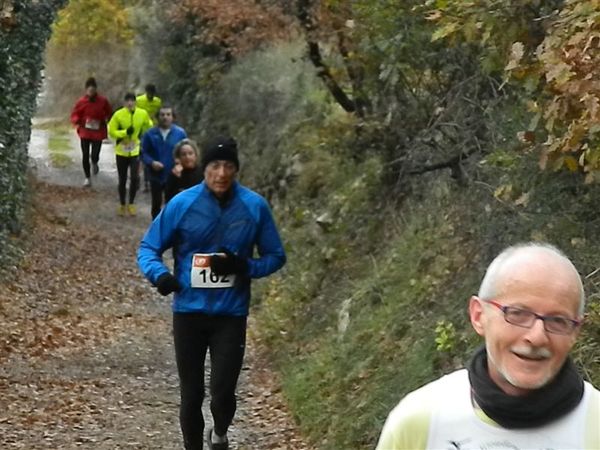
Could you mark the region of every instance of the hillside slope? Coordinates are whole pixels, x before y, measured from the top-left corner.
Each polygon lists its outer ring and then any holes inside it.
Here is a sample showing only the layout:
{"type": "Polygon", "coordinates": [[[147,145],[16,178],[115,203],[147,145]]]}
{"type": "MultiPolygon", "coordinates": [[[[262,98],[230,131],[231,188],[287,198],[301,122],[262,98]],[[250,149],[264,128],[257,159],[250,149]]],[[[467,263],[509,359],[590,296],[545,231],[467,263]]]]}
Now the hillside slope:
{"type": "Polygon", "coordinates": [[[476,291],[487,265],[502,248],[515,243],[534,240],[554,243],[570,256],[584,278],[588,297],[588,317],[575,356],[586,377],[598,385],[600,378],[600,317],[598,255],[600,249],[598,187],[585,185],[575,176],[539,172],[535,157],[514,152],[498,152],[473,160],[469,167],[470,179],[466,186],[459,186],[447,170],[413,178],[398,188],[382,182],[376,157],[358,164],[342,157],[309,161],[282,201],[276,204],[289,254],[289,262],[283,277],[269,284],[257,309],[263,337],[271,346],[284,378],[284,391],[303,430],[322,448],[373,448],[388,411],[410,390],[463,364],[480,341],[467,321],[467,300],[476,291]]]}

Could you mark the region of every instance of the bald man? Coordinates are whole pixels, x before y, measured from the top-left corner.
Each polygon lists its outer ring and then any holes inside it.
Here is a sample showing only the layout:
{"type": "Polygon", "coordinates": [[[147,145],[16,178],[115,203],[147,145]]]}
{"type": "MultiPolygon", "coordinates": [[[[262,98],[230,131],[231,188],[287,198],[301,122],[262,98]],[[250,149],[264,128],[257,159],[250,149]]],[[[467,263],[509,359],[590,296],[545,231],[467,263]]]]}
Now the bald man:
{"type": "Polygon", "coordinates": [[[472,326],[486,344],[476,351],[467,367],[440,378],[407,395],[389,415],[382,432],[377,449],[457,449],[600,449],[600,392],[582,378],[568,355],[581,329],[585,300],[581,278],[570,260],[555,247],[545,244],[530,243],[507,248],[489,265],[477,296],[472,296],[469,303],[469,313],[472,326]]]}

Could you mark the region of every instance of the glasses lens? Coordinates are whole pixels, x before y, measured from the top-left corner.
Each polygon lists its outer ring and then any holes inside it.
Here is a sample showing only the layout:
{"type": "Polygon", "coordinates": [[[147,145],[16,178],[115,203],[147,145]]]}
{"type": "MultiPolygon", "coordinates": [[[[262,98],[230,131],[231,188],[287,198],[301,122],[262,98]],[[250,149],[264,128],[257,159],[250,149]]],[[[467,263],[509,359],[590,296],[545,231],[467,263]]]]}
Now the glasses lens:
{"type": "Polygon", "coordinates": [[[545,318],[544,322],[546,330],[550,332],[561,334],[567,334],[571,332],[574,324],[571,320],[561,317],[550,316],[545,318]]]}
{"type": "Polygon", "coordinates": [[[507,307],[505,309],[505,317],[506,321],[512,324],[523,326],[530,326],[535,319],[535,314],[529,311],[517,308],[507,307]]]}

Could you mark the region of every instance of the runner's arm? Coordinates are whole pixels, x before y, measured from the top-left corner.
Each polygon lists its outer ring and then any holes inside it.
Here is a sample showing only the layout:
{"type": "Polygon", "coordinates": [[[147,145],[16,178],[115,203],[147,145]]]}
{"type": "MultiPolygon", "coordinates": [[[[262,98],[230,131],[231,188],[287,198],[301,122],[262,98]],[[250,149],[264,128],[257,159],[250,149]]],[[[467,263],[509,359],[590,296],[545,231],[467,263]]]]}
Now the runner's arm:
{"type": "Polygon", "coordinates": [[[146,113],[142,125],[140,132],[140,135],[145,133],[148,130],[154,126],[152,120],[149,115],[145,110],[144,112],[146,113]]]}
{"type": "Polygon", "coordinates": [[[286,257],[284,249],[270,209],[264,199],[260,206],[260,212],[258,228],[258,233],[256,245],[258,250],[259,258],[252,258],[248,259],[248,272],[251,278],[256,278],[265,277],[278,270],[286,263],[286,257]]]}
{"type": "Polygon", "coordinates": [[[151,156],[152,152],[152,141],[148,133],[144,133],[141,144],[141,155],[142,161],[146,166],[150,167],[154,160],[151,156]]]}
{"type": "Polygon", "coordinates": [[[112,108],[108,100],[105,100],[104,105],[104,113],[105,117],[104,119],[107,123],[110,118],[111,118],[112,112],[112,108]]]}
{"type": "Polygon", "coordinates": [[[164,263],[162,259],[162,255],[168,248],[172,247],[176,228],[175,224],[178,222],[179,209],[170,202],[163,209],[152,223],[146,232],[140,244],[137,255],[138,266],[146,278],[154,285],[160,276],[166,273],[170,273],[169,269],[164,263]]]}
{"type": "Polygon", "coordinates": [[[108,132],[110,137],[115,140],[120,139],[127,137],[127,129],[119,129],[119,122],[116,115],[113,115],[108,124],[108,132]]]}
{"type": "Polygon", "coordinates": [[[74,106],[71,113],[70,118],[71,123],[76,126],[80,126],[81,124],[83,109],[83,102],[79,99],[74,106]]]}

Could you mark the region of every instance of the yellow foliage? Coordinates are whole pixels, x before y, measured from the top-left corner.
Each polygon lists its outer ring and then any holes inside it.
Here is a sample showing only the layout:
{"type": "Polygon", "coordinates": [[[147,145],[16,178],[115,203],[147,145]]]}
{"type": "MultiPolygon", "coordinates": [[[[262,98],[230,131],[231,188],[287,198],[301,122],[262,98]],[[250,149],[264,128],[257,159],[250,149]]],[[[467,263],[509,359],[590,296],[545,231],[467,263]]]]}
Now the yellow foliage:
{"type": "Polygon", "coordinates": [[[546,79],[545,90],[539,97],[540,108],[544,111],[544,127],[548,134],[541,160],[542,166],[547,166],[546,161],[553,161],[552,168],[558,169],[563,167],[572,172],[578,172],[581,167],[587,174],[585,182],[589,183],[595,180],[594,172],[600,171],[600,162],[596,150],[592,151],[588,146],[597,139],[596,135],[600,129],[600,77],[596,68],[600,65],[600,11],[598,0],[567,0],[557,17],[549,28],[545,38],[535,52],[540,68],[539,76],[546,79]]]}
{"type": "Polygon", "coordinates": [[[134,33],[129,22],[129,15],[121,0],[70,0],[67,6],[59,12],[58,18],[53,28],[51,45],[58,48],[71,49],[82,49],[104,45],[130,46],[133,42],[134,33]]]}
{"type": "Polygon", "coordinates": [[[568,155],[569,156],[565,156],[564,161],[565,166],[567,167],[569,171],[574,172],[578,171],[578,167],[579,167],[577,159],[575,157],[568,155]]]}
{"type": "Polygon", "coordinates": [[[594,151],[585,151],[590,147],[595,148],[600,142],[600,32],[600,0],[566,0],[562,3],[533,0],[507,0],[500,2],[493,0],[430,0],[426,18],[439,24],[432,40],[445,38],[454,42],[459,39],[472,43],[477,42],[488,50],[481,60],[490,69],[504,69],[509,81],[524,87],[533,97],[525,106],[534,115],[527,129],[518,134],[521,141],[532,148],[541,149],[540,167],[578,172],[583,168],[588,175],[587,181],[595,180],[592,173],[600,171],[600,160],[594,151]],[[546,142],[540,145],[533,133],[546,134],[546,142]],[[504,59],[496,62],[497,55],[504,59]]]}
{"type": "Polygon", "coordinates": [[[513,193],[513,188],[512,184],[503,184],[505,185],[501,185],[495,189],[494,193],[494,197],[500,200],[505,201],[510,201],[513,193]]]}

